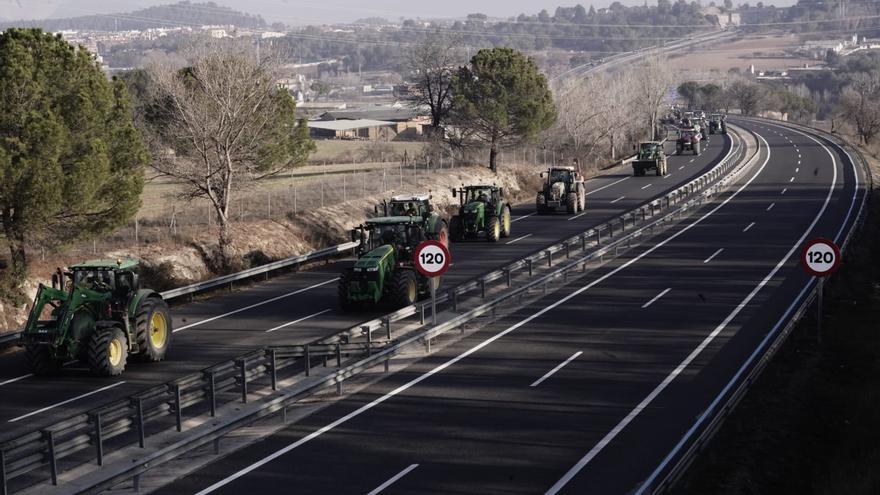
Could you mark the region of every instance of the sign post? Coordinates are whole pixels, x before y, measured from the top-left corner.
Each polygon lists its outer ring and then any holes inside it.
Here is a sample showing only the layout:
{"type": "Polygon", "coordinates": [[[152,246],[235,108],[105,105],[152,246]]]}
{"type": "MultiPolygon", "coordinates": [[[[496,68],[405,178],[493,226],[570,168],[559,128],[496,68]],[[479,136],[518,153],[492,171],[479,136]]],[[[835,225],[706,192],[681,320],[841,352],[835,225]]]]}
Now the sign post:
{"type": "Polygon", "coordinates": [[[823,300],[824,277],[831,275],[839,268],[841,261],[841,254],[837,245],[831,240],[824,238],[816,238],[807,242],[804,246],[801,256],[801,262],[802,266],[808,274],[819,278],[818,283],[817,304],[818,308],[817,321],[817,329],[818,339],[821,344],[821,335],[823,300]]]}
{"type": "Polygon", "coordinates": [[[439,285],[439,280],[434,279],[445,273],[451,262],[451,256],[446,246],[437,241],[431,240],[427,240],[419,244],[414,251],[414,261],[416,269],[423,275],[430,279],[431,307],[432,325],[436,326],[437,322],[436,315],[436,286],[439,285]]]}

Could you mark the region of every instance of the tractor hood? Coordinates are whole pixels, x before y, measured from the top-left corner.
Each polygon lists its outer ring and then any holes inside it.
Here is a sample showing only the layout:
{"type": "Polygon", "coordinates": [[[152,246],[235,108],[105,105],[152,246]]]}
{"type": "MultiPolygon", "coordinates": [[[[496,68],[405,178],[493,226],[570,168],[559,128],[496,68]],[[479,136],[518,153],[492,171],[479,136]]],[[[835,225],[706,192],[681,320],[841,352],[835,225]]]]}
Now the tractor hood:
{"type": "Polygon", "coordinates": [[[484,210],[486,205],[480,201],[475,201],[470,203],[469,203],[464,206],[464,213],[476,213],[478,214],[484,210]]]}
{"type": "Polygon", "coordinates": [[[382,245],[365,254],[358,259],[354,265],[354,271],[367,271],[371,269],[378,269],[382,261],[390,256],[390,257],[394,257],[394,248],[389,245],[382,245]]]}
{"type": "Polygon", "coordinates": [[[424,219],[419,216],[391,216],[385,217],[372,218],[365,221],[367,225],[392,225],[414,223],[421,223],[424,219]]]}

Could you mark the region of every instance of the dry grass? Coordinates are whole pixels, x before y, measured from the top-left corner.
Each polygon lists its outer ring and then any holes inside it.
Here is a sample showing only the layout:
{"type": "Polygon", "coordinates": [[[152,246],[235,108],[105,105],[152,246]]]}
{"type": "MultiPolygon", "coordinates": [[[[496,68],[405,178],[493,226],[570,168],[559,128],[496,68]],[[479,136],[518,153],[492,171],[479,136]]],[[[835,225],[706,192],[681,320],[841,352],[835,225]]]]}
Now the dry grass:
{"type": "Polygon", "coordinates": [[[687,72],[698,71],[705,72],[709,71],[726,72],[733,67],[744,71],[753,63],[757,70],[781,70],[793,67],[799,67],[806,63],[812,66],[820,64],[817,60],[795,57],[786,54],[786,50],[790,50],[802,44],[796,36],[790,35],[752,35],[729,42],[716,44],[704,49],[698,49],[690,53],[673,56],[669,61],[669,66],[675,70],[687,72]]]}

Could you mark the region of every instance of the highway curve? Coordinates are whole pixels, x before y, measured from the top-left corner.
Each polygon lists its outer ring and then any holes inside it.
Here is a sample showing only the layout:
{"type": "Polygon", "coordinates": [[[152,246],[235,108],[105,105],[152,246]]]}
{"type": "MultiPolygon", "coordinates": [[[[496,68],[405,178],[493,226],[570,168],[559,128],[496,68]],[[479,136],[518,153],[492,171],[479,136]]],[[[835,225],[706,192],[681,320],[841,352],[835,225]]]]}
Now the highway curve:
{"type": "MultiPolygon", "coordinates": [[[[337,262],[308,271],[286,275],[248,289],[177,307],[173,311],[175,329],[174,340],[165,362],[156,364],[130,363],[122,376],[113,378],[97,378],[75,364],[66,367],[63,376],[48,378],[30,376],[22,351],[5,352],[0,358],[0,422],[3,426],[0,442],[105,403],[204,368],[268,344],[300,344],[331,334],[387,312],[343,313],[337,309],[335,279],[350,260],[337,262]]],[[[450,287],[537,251],[543,247],[588,229],[681,185],[716,164],[731,148],[730,137],[713,136],[710,147],[699,156],[674,156],[669,158],[669,176],[632,177],[629,166],[617,167],[588,182],[587,212],[579,215],[536,216],[533,203],[518,205],[513,212],[514,219],[512,237],[494,246],[482,241],[453,244],[454,265],[443,283],[450,287]]]]}
{"type": "Polygon", "coordinates": [[[322,492],[340,494],[389,493],[449,494],[454,493],[573,493],[618,494],[648,491],[663,477],[715,411],[715,406],[785,321],[813,283],[798,265],[798,253],[805,239],[822,235],[840,242],[852,226],[865,191],[862,173],[845,154],[821,138],[778,124],[730,118],[735,123],[755,131],[763,148],[754,165],[738,177],[732,188],[680,223],[585,277],[348,398],[338,402],[275,435],[163,488],[160,493],[227,493],[322,492]]]}

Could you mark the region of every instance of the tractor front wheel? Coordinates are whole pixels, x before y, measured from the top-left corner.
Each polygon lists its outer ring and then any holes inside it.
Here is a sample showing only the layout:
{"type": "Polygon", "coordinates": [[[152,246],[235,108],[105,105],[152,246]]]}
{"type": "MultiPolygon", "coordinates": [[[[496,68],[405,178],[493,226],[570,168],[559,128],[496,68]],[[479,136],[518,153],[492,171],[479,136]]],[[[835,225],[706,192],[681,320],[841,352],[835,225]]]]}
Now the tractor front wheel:
{"type": "Polygon", "coordinates": [[[461,219],[457,214],[450,219],[449,228],[449,233],[450,241],[455,242],[461,241],[463,238],[463,227],[461,219]]]}
{"type": "Polygon", "coordinates": [[[567,199],[567,211],[569,214],[573,214],[577,212],[577,204],[578,202],[576,193],[573,192],[568,194],[567,199]]]}
{"type": "Polygon", "coordinates": [[[415,273],[412,270],[400,269],[393,273],[390,282],[390,300],[395,307],[405,307],[413,304],[417,301],[418,295],[418,285],[415,273]]]}
{"type": "Polygon", "coordinates": [[[492,242],[497,242],[501,236],[501,227],[499,219],[497,216],[493,216],[488,219],[487,226],[487,241],[492,242]]]}
{"type": "Polygon", "coordinates": [[[510,236],[511,230],[511,213],[509,207],[502,208],[501,225],[501,237],[506,238],[510,236]]]}
{"type": "Polygon", "coordinates": [[[25,347],[25,355],[28,362],[33,373],[39,376],[47,376],[55,374],[61,369],[62,363],[53,357],[48,346],[44,345],[29,345],[25,347]]]}
{"type": "Polygon", "coordinates": [[[139,301],[136,317],[136,330],[135,335],[138,351],[138,360],[148,362],[158,362],[163,360],[170,345],[172,334],[172,321],[167,303],[159,297],[149,297],[139,301]]]}
{"type": "Polygon", "coordinates": [[[128,346],[122,328],[115,327],[99,328],[94,331],[88,341],[88,364],[93,373],[100,376],[117,376],[123,372],[127,361],[128,353],[128,346]]]}

